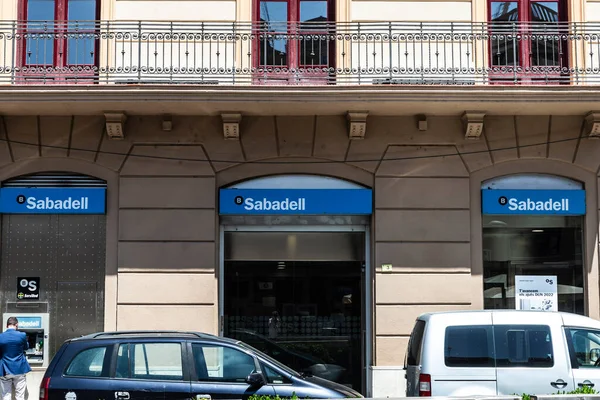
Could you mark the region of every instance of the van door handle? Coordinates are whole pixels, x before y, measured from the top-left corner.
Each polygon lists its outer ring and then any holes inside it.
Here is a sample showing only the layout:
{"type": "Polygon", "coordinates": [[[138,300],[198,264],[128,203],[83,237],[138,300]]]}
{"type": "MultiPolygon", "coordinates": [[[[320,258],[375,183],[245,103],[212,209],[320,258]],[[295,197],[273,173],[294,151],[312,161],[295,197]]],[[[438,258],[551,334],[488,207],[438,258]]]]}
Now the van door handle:
{"type": "Polygon", "coordinates": [[[130,398],[130,396],[129,392],[115,392],[115,399],[120,400],[129,400],[130,398]]]}
{"type": "Polygon", "coordinates": [[[551,382],[551,385],[556,388],[565,388],[563,387],[567,386],[567,382],[563,381],[562,379],[559,379],[555,382],[551,382]]]}
{"type": "Polygon", "coordinates": [[[592,388],[596,385],[588,380],[586,380],[583,382],[578,384],[579,387],[584,387],[586,386],[592,388]]]}

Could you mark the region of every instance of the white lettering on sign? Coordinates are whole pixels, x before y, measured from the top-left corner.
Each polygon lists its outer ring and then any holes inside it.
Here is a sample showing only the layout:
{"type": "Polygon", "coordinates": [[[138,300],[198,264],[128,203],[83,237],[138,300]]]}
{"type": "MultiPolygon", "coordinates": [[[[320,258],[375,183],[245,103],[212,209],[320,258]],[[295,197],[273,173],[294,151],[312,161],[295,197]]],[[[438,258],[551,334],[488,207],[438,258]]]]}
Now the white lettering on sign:
{"type": "Polygon", "coordinates": [[[26,320],[22,319],[23,320],[19,320],[19,327],[22,328],[40,328],[41,326],[41,320],[39,319],[30,319],[26,320]]]}
{"type": "Polygon", "coordinates": [[[256,200],[252,198],[246,198],[244,201],[244,209],[251,211],[289,211],[306,211],[306,198],[299,198],[296,200],[290,200],[288,197],[284,200],[279,201],[275,200],[268,200],[266,197],[260,200],[256,200]]]}
{"type": "Polygon", "coordinates": [[[514,211],[518,210],[523,211],[569,211],[569,199],[562,199],[559,201],[553,201],[553,198],[546,201],[534,201],[530,199],[523,200],[519,200],[515,198],[510,198],[508,202],[508,206],[509,210],[514,211]]]}
{"type": "Polygon", "coordinates": [[[34,197],[28,197],[27,200],[27,208],[31,210],[87,210],[89,206],[89,197],[83,197],[76,199],[70,197],[64,200],[54,200],[48,197],[44,199],[38,199],[34,197]]]}

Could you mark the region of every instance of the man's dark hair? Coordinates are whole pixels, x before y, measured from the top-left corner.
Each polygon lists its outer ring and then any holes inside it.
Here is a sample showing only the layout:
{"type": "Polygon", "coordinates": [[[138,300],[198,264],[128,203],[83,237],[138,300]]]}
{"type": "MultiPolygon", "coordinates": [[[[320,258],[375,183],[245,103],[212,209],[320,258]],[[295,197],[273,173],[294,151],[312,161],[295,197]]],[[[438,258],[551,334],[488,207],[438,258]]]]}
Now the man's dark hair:
{"type": "Polygon", "coordinates": [[[7,327],[10,326],[16,326],[18,323],[18,319],[15,317],[9,317],[7,321],[7,327]]]}

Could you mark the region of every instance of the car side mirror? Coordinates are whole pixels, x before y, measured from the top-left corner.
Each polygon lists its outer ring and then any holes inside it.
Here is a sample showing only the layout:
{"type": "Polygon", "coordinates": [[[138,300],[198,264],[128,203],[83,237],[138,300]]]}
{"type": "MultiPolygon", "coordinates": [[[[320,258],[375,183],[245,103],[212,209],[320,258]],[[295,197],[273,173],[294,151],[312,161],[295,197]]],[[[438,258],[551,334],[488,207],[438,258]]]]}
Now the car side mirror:
{"type": "Polygon", "coordinates": [[[247,376],[246,381],[250,386],[255,387],[259,387],[265,385],[266,383],[262,373],[256,372],[254,372],[247,376]]]}

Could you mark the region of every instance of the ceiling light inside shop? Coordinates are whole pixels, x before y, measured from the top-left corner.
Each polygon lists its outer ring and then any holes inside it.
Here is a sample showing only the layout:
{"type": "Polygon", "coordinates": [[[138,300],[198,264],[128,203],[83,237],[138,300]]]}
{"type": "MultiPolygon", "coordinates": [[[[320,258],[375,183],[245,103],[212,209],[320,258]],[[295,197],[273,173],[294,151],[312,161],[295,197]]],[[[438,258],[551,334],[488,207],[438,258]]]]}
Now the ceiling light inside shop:
{"type": "Polygon", "coordinates": [[[542,233],[545,231],[542,229],[532,229],[532,232],[535,233],[542,233]]]}
{"type": "Polygon", "coordinates": [[[277,269],[280,270],[284,270],[286,266],[285,267],[285,262],[278,262],[278,263],[277,269]]]}
{"type": "Polygon", "coordinates": [[[488,223],[489,226],[506,226],[507,224],[506,222],[499,220],[493,220],[488,223]]]}

